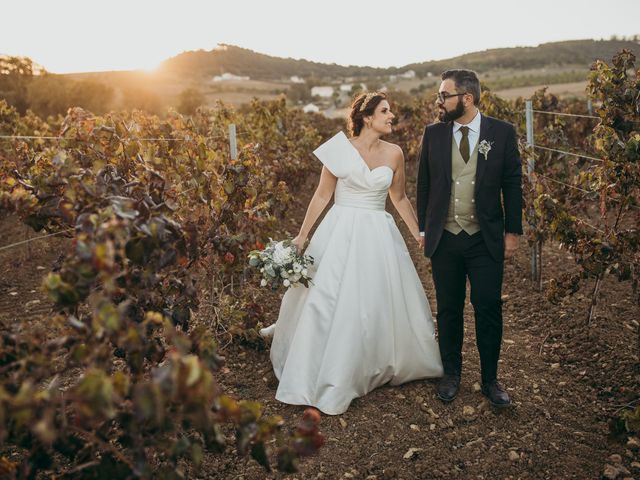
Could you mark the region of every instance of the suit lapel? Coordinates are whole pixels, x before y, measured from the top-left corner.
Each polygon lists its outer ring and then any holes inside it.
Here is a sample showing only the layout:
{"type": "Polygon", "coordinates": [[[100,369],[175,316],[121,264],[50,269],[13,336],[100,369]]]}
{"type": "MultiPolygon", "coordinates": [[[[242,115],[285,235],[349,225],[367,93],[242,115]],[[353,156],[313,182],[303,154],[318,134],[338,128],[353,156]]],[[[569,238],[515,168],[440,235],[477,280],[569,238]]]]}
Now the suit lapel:
{"type": "Polygon", "coordinates": [[[453,122],[447,122],[446,132],[445,139],[444,154],[443,158],[444,166],[445,176],[449,185],[451,184],[452,180],[452,148],[453,122]]]}
{"type": "MultiPolygon", "coordinates": [[[[492,121],[482,114],[481,115],[481,119],[480,132],[478,141],[478,145],[484,140],[491,142],[493,141],[492,134],[492,121]]],[[[476,171],[476,177],[474,193],[478,191],[479,186],[482,180],[490,153],[487,154],[487,160],[485,156],[478,152],[476,171]]]]}

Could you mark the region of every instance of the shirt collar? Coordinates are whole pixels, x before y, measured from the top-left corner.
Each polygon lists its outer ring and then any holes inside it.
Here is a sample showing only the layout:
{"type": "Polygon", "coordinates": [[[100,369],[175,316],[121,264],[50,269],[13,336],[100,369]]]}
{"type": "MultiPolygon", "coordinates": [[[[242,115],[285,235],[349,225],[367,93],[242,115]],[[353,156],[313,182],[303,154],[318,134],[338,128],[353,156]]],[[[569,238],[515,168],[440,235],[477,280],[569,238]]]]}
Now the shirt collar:
{"type": "MultiPolygon", "coordinates": [[[[482,117],[478,109],[476,116],[472,119],[472,121],[466,125],[469,129],[469,130],[474,132],[475,133],[479,133],[480,129],[481,118],[482,117]]],[[[463,125],[455,121],[454,122],[453,132],[456,133],[460,128],[463,125]]]]}

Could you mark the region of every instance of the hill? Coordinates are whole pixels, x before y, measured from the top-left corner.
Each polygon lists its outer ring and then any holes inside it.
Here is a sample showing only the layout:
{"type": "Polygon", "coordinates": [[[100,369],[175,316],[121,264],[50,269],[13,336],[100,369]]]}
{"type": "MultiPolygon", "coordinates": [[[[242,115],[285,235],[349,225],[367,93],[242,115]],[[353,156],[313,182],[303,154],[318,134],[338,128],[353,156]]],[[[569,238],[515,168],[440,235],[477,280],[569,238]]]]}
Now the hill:
{"type": "Polygon", "coordinates": [[[580,65],[586,68],[597,59],[609,60],[619,51],[624,48],[629,49],[635,53],[640,53],[640,43],[626,40],[574,40],[569,41],[546,43],[535,46],[492,49],[471,53],[448,59],[407,65],[403,69],[413,69],[419,76],[424,75],[428,72],[439,72],[452,67],[473,69],[480,73],[495,69],[531,69],[554,68],[565,66],[576,66],[580,65]]]}
{"type": "Polygon", "coordinates": [[[638,42],[626,40],[574,40],[570,41],[546,43],[536,46],[491,49],[442,60],[428,61],[406,65],[402,67],[380,68],[361,66],[343,66],[335,64],[326,64],[300,59],[285,58],[270,56],[232,45],[221,45],[210,51],[203,50],[184,52],[165,61],[160,67],[161,72],[205,78],[226,73],[245,76],[260,80],[276,80],[293,76],[325,78],[350,77],[375,77],[395,74],[408,70],[414,70],[419,77],[424,77],[429,73],[436,74],[448,68],[472,68],[480,73],[497,69],[527,69],[556,68],[564,66],[580,66],[586,69],[596,59],[609,59],[623,47],[636,52],[640,51],[638,42]]]}
{"type": "Polygon", "coordinates": [[[396,71],[399,69],[390,69],[356,66],[343,66],[335,64],[327,64],[300,59],[284,58],[266,55],[247,49],[235,46],[222,44],[212,50],[208,51],[202,50],[185,52],[171,58],[162,63],[159,69],[161,72],[182,75],[195,75],[203,78],[228,73],[250,77],[254,79],[267,80],[286,78],[296,75],[306,77],[312,76],[319,77],[373,76],[387,74],[390,70],[396,71]]]}

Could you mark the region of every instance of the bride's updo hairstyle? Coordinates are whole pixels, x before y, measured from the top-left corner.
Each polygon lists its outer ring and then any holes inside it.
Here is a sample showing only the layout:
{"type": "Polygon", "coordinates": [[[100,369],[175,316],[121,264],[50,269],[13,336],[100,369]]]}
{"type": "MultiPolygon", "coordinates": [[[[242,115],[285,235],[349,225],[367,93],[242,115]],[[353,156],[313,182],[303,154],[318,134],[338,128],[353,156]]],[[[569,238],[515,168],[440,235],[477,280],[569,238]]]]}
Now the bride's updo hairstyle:
{"type": "Polygon", "coordinates": [[[348,120],[348,131],[351,137],[358,136],[363,128],[364,126],[364,117],[373,115],[376,108],[381,101],[387,99],[387,97],[383,92],[375,92],[361,93],[356,96],[351,105],[348,120]]]}

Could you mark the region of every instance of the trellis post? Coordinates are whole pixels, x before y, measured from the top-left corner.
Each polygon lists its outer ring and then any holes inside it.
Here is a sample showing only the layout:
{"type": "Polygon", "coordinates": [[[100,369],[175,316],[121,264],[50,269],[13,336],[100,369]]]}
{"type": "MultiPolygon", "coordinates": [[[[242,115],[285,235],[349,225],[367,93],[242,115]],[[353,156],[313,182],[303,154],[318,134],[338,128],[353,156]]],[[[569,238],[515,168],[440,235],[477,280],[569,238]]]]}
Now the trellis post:
{"type": "MultiPolygon", "coordinates": [[[[534,136],[533,109],[532,100],[527,100],[525,109],[526,119],[526,123],[527,145],[528,145],[530,154],[527,159],[527,172],[529,181],[532,182],[533,178],[532,174],[535,168],[535,161],[533,153],[533,149],[535,145],[534,136]]],[[[538,288],[541,289],[542,251],[542,242],[536,241],[532,247],[531,254],[531,274],[532,280],[538,284],[538,288]]],[[[533,210],[533,204],[528,207],[533,210]]]]}
{"type": "Polygon", "coordinates": [[[230,155],[232,160],[236,160],[237,158],[237,144],[236,129],[236,125],[234,124],[229,124],[229,137],[230,151],[230,155]]]}

